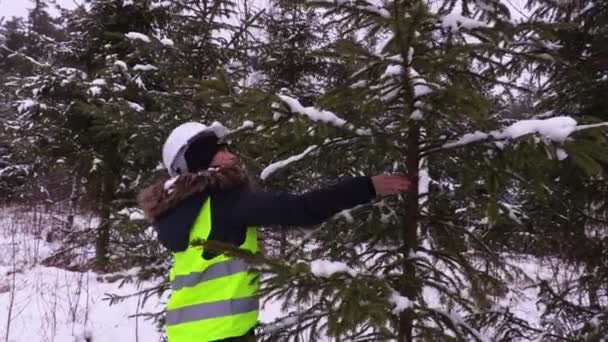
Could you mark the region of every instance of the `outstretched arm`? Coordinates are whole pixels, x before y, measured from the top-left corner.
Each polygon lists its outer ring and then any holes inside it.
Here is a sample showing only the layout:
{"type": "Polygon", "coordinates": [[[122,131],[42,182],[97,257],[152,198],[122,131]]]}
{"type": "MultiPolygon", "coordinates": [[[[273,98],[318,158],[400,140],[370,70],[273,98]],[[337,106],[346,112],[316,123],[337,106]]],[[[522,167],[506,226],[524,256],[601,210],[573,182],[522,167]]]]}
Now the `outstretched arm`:
{"type": "Polygon", "coordinates": [[[232,208],[232,218],[237,224],[246,226],[259,225],[280,225],[309,226],[319,224],[341,211],[362,204],[369,202],[375,197],[396,194],[407,190],[410,184],[406,177],[390,175],[379,175],[372,177],[359,177],[343,181],[335,185],[312,191],[299,195],[282,192],[275,192],[248,190],[243,192],[232,208]]]}

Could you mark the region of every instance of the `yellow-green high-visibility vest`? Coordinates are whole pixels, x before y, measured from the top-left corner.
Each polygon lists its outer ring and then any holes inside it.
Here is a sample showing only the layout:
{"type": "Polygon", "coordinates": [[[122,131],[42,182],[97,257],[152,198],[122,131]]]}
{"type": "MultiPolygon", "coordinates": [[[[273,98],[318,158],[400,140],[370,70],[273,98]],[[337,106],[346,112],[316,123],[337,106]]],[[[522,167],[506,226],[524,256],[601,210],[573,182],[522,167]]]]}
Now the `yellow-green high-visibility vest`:
{"type": "MultiPolygon", "coordinates": [[[[169,342],[213,341],[244,335],[257,325],[259,311],[258,298],[259,282],[256,274],[249,272],[249,264],[243,260],[221,254],[209,260],[203,258],[203,247],[189,245],[186,250],[174,253],[174,263],[170,271],[170,279],[172,283],[172,292],[167,304],[166,321],[166,331],[169,342]]],[[[190,232],[189,241],[198,240],[207,240],[212,229],[211,214],[211,198],[207,198],[190,232]]],[[[256,253],[258,250],[256,227],[248,227],[245,241],[239,248],[256,253]]]]}

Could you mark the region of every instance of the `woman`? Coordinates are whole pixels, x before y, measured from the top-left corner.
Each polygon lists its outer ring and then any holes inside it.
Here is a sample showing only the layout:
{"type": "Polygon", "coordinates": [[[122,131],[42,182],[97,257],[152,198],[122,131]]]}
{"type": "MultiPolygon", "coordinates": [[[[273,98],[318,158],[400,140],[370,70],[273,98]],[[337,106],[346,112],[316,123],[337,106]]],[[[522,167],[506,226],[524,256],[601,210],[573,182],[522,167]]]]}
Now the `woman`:
{"type": "Polygon", "coordinates": [[[256,226],[311,226],[321,223],[341,211],[368,202],[379,196],[386,196],[406,191],[410,184],[407,178],[399,175],[379,175],[372,177],[359,177],[343,180],[331,186],[301,194],[259,190],[251,187],[248,175],[235,152],[219,141],[225,134],[224,127],[216,123],[210,126],[192,122],[179,125],[169,136],[163,147],[163,161],[173,179],[150,186],[140,194],[139,201],[148,218],[158,230],[158,236],[163,245],[173,252],[174,263],[169,276],[172,283],[172,294],[167,305],[166,330],[169,342],[214,341],[255,341],[254,331],[257,321],[259,308],[257,297],[259,286],[256,275],[248,271],[247,262],[222,254],[218,255],[190,243],[195,240],[216,241],[229,244],[254,253],[258,251],[256,226]]]}

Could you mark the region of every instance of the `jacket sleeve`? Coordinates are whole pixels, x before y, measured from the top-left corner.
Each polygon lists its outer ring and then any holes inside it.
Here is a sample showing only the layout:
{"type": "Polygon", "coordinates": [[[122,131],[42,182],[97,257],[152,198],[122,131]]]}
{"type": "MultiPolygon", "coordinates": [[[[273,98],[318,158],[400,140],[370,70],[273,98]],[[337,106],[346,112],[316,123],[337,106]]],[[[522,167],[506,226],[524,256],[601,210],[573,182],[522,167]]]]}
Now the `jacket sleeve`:
{"type": "Polygon", "coordinates": [[[310,226],[319,224],[341,211],[371,201],[376,195],[373,185],[369,177],[358,177],[344,181],[332,186],[298,195],[282,192],[275,192],[248,190],[243,191],[235,202],[230,216],[235,224],[248,226],[255,225],[277,225],[310,226]]]}

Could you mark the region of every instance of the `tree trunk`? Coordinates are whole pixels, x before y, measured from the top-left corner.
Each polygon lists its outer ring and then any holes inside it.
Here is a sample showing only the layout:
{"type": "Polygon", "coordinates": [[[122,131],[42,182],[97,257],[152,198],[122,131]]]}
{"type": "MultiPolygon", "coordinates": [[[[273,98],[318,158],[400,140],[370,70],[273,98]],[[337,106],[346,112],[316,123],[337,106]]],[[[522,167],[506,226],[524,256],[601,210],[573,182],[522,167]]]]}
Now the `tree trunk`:
{"type": "MultiPolygon", "coordinates": [[[[417,234],[418,218],[417,216],[419,199],[418,180],[419,154],[419,150],[420,128],[416,122],[411,122],[409,126],[406,155],[408,176],[412,182],[411,187],[406,196],[405,217],[405,223],[403,231],[403,243],[402,247],[403,267],[403,279],[401,293],[413,302],[418,293],[415,264],[408,256],[417,248],[418,242],[417,234]]],[[[407,309],[400,314],[399,335],[399,342],[413,342],[414,313],[412,309],[407,309]]]]}
{"type": "Polygon", "coordinates": [[[96,241],[95,240],[96,249],[95,262],[96,270],[101,271],[106,271],[109,262],[108,255],[109,248],[110,216],[110,212],[109,205],[103,204],[100,210],[100,219],[101,221],[99,227],[97,228],[96,241]]]}
{"type": "Polygon", "coordinates": [[[66,230],[71,230],[73,227],[76,211],[78,203],[79,193],[80,181],[80,177],[74,173],[72,181],[72,186],[70,195],[68,213],[66,226],[66,230]]]}
{"type": "MultiPolygon", "coordinates": [[[[415,108],[415,97],[414,86],[410,75],[409,54],[415,35],[416,22],[406,24],[403,19],[408,7],[417,4],[410,1],[396,1],[394,9],[395,33],[400,45],[400,53],[403,60],[403,67],[404,107],[404,114],[407,119],[407,127],[408,131],[405,151],[407,174],[411,182],[410,188],[406,195],[404,228],[402,232],[403,242],[401,249],[403,261],[403,274],[398,288],[399,292],[413,302],[417,297],[419,290],[417,283],[415,262],[410,259],[410,254],[416,250],[418,243],[417,239],[419,196],[418,184],[420,153],[419,149],[420,137],[420,128],[417,121],[409,119],[415,108]]],[[[413,309],[407,309],[400,313],[398,337],[398,342],[414,342],[414,328],[415,314],[413,309]]]]}
{"type": "Polygon", "coordinates": [[[114,183],[115,177],[110,168],[103,173],[102,195],[100,199],[99,209],[100,219],[100,224],[97,230],[95,245],[96,245],[95,266],[98,271],[106,271],[109,264],[108,254],[109,250],[110,234],[110,229],[111,223],[110,219],[111,213],[111,206],[114,195],[114,183]]]}

